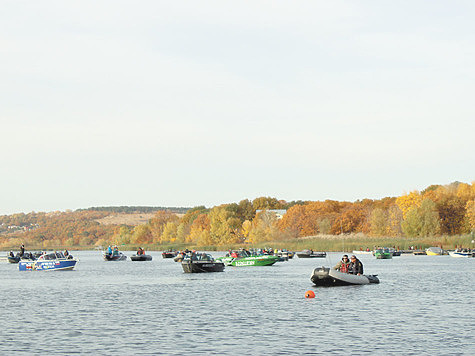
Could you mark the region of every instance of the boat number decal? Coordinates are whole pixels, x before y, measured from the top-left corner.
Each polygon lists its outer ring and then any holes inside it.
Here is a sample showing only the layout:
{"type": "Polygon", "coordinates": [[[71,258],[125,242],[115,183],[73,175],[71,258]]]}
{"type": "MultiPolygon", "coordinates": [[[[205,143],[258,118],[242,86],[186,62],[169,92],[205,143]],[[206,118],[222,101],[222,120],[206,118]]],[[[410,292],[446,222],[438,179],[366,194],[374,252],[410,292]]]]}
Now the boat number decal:
{"type": "Polygon", "coordinates": [[[254,265],[255,263],[255,261],[241,261],[243,262],[238,261],[234,263],[236,264],[234,265],[239,266],[247,266],[254,265]]]}

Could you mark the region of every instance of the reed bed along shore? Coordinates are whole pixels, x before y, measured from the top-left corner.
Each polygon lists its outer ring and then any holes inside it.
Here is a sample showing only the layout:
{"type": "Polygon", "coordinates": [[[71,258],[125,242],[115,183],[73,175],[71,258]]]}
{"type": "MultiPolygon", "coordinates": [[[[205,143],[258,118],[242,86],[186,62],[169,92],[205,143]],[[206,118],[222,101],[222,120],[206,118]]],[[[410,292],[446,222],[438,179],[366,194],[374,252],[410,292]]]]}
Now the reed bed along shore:
{"type": "MultiPolygon", "coordinates": [[[[170,249],[183,250],[187,248],[191,250],[214,251],[226,251],[231,249],[246,248],[262,248],[287,249],[293,251],[300,251],[306,249],[311,249],[315,251],[347,251],[372,249],[379,246],[394,247],[402,250],[406,250],[412,247],[420,249],[424,249],[433,246],[438,246],[448,250],[453,249],[459,246],[470,248],[475,248],[474,240],[475,236],[471,234],[452,236],[442,236],[411,238],[401,237],[372,237],[361,234],[351,234],[349,235],[322,235],[310,236],[285,240],[260,242],[253,244],[234,244],[201,246],[196,244],[176,243],[152,244],[144,244],[140,245],[136,244],[120,245],[120,250],[133,251],[142,246],[145,250],[154,251],[161,251],[170,249]]],[[[29,245],[26,242],[25,246],[27,250],[91,250],[95,249],[99,250],[107,248],[107,246],[97,246],[93,245],[83,246],[51,246],[45,247],[41,246],[29,245]]],[[[19,240],[19,244],[14,246],[1,246],[0,250],[6,251],[13,250],[18,250],[21,243],[19,240]]]]}

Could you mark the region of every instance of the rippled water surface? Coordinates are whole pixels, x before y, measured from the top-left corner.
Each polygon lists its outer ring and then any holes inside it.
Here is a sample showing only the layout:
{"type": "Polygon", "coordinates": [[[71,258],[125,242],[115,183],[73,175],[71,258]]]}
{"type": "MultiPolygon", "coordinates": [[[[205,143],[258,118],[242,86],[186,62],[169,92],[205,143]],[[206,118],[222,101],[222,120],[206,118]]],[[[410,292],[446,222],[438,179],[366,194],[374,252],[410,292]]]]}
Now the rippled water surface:
{"type": "Polygon", "coordinates": [[[475,259],[440,256],[419,256],[405,255],[388,260],[377,260],[368,254],[360,256],[367,274],[379,274],[381,284],[375,285],[322,288],[313,287],[309,277],[314,267],[336,264],[342,254],[332,253],[325,259],[295,259],[268,267],[227,267],[223,273],[197,274],[184,274],[180,264],[161,257],[160,252],[152,252],[153,262],[105,262],[98,251],[72,252],[80,261],[74,271],[56,272],[19,272],[16,265],[0,262],[2,317],[0,321],[0,353],[91,354],[228,354],[232,355],[321,354],[475,355],[475,310],[474,305],[475,259]],[[316,299],[304,299],[306,290],[314,290],[316,299]]]}

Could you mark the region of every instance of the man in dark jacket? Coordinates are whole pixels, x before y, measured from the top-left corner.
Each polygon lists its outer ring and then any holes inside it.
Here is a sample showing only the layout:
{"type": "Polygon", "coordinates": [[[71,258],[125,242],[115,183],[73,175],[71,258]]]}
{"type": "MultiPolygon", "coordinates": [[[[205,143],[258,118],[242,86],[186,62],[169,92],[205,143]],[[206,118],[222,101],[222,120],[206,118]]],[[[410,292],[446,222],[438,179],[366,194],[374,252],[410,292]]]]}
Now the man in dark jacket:
{"type": "Polygon", "coordinates": [[[357,259],[355,255],[352,255],[350,259],[350,263],[348,267],[348,273],[356,275],[362,275],[363,273],[363,266],[360,260],[357,259]]]}

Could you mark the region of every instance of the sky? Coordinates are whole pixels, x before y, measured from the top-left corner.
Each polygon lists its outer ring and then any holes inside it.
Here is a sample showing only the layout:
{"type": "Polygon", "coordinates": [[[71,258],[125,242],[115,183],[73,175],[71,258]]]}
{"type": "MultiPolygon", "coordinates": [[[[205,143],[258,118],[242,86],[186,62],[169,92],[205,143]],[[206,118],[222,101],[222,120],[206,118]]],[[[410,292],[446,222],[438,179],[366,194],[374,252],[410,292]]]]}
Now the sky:
{"type": "Polygon", "coordinates": [[[0,214],[124,205],[167,206],[211,206],[264,196],[287,200],[336,200],[379,199],[454,181],[471,182],[475,180],[475,66],[475,1],[282,1],[278,0],[226,1],[117,1],[34,1],[0,0],[0,214]]]}

